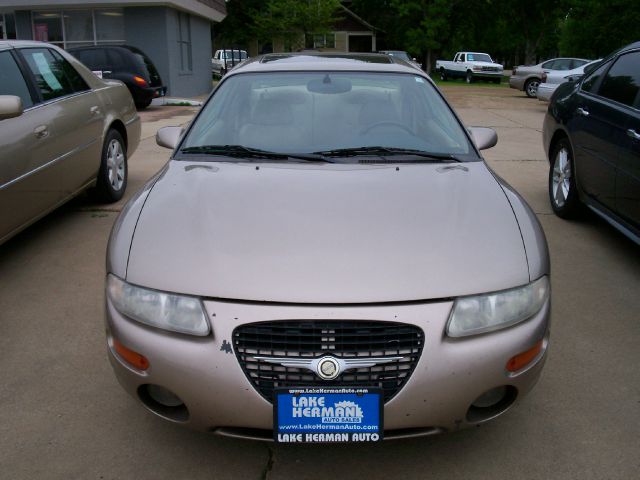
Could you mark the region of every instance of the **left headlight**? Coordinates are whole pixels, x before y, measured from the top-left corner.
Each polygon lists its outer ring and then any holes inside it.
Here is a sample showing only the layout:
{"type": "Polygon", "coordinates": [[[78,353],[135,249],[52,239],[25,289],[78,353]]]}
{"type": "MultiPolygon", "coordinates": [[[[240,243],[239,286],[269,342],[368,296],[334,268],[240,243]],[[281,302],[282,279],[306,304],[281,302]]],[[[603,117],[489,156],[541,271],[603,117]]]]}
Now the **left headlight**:
{"type": "Polygon", "coordinates": [[[508,327],[521,322],[531,317],[539,311],[549,297],[550,291],[548,277],[544,276],[539,279],[524,286],[516,288],[488,294],[456,298],[446,329],[448,335],[452,337],[460,337],[488,332],[508,327]]]}
{"type": "Polygon", "coordinates": [[[210,330],[202,303],[198,298],[161,292],[131,285],[109,273],[107,280],[107,294],[117,311],[127,317],[147,325],[176,332],[199,336],[205,336],[209,334],[210,330]]]}

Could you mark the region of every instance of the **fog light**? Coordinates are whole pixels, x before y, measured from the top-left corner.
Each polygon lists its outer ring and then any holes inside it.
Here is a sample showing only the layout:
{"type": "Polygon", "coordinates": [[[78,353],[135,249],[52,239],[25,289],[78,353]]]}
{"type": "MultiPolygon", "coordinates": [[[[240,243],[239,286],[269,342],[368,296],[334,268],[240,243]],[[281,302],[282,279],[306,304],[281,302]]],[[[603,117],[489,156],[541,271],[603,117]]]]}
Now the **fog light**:
{"type": "Polygon", "coordinates": [[[496,417],[508,410],[515,400],[517,396],[517,389],[509,384],[504,386],[496,387],[484,393],[475,399],[468,409],[466,417],[467,422],[475,424],[484,422],[496,417]]]}
{"type": "Polygon", "coordinates": [[[170,407],[175,407],[183,404],[182,400],[177,396],[167,389],[157,385],[147,385],[147,391],[150,397],[158,403],[165,406],[170,407]]]}
{"type": "Polygon", "coordinates": [[[507,390],[505,386],[492,389],[480,396],[473,402],[472,406],[479,408],[486,408],[497,404],[506,396],[507,390]]]}
{"type": "Polygon", "coordinates": [[[185,422],[189,420],[189,410],[182,400],[175,394],[171,391],[161,386],[150,384],[144,384],[139,386],[137,391],[139,397],[142,402],[149,410],[157,415],[169,420],[177,422],[185,422]]]}

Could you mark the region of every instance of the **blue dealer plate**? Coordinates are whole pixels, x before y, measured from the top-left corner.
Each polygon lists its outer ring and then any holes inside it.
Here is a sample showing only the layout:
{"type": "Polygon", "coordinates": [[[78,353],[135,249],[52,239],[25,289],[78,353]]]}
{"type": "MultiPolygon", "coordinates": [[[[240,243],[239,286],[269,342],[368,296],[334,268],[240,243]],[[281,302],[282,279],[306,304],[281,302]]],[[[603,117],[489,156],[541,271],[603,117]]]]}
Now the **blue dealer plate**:
{"type": "Polygon", "coordinates": [[[323,443],[346,442],[379,442],[383,436],[383,402],[381,389],[352,387],[327,388],[319,387],[275,389],[274,416],[274,440],[280,443],[323,443]]]}

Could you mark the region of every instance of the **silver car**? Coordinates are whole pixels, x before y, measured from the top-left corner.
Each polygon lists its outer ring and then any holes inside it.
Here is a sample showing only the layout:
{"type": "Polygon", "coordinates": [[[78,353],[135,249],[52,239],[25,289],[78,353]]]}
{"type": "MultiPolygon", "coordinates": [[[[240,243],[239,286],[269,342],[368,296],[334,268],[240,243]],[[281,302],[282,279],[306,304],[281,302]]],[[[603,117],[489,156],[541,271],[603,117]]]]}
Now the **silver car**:
{"type": "Polygon", "coordinates": [[[556,58],[530,66],[519,66],[514,68],[509,79],[509,83],[510,87],[525,92],[528,97],[532,98],[536,98],[537,89],[541,81],[543,74],[553,71],[566,71],[574,69],[589,62],[590,60],[575,58],[556,58]]]}
{"type": "Polygon", "coordinates": [[[549,102],[552,95],[560,84],[567,82],[574,82],[579,80],[584,74],[586,68],[597,65],[602,59],[597,59],[572,70],[566,71],[555,71],[543,74],[540,84],[537,89],[537,97],[539,100],[549,102]]]}
{"type": "Polygon", "coordinates": [[[226,75],[188,128],[166,127],[157,133],[158,144],[174,149],[168,164],[131,200],[113,227],[107,253],[106,324],[109,357],[121,386],[156,416],[196,429],[247,438],[266,438],[281,442],[359,442],[447,432],[477,425],[500,415],[531,390],[541,374],[549,342],[550,307],[549,258],[544,234],[535,216],[520,195],[489,169],[478,151],[496,145],[496,132],[485,128],[465,128],[427,74],[384,54],[277,54],[250,60],[226,75]]]}
{"type": "Polygon", "coordinates": [[[64,202],[91,186],[99,200],[110,202],[120,199],[124,193],[127,181],[127,156],[135,152],[140,136],[140,121],[130,94],[122,82],[101,80],[69,54],[53,45],[37,42],[15,41],[0,41],[0,243],[5,241],[64,202]]]}

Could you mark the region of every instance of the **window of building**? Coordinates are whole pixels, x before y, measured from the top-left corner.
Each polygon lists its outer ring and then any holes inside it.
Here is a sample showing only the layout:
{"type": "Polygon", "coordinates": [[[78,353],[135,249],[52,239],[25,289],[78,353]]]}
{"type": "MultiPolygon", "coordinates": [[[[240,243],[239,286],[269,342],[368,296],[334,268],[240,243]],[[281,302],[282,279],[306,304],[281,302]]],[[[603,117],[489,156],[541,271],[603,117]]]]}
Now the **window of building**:
{"type": "Polygon", "coordinates": [[[39,41],[52,43],[62,47],[64,46],[63,41],[62,12],[34,12],[32,17],[33,23],[33,28],[34,40],[39,41]]]}
{"type": "Polygon", "coordinates": [[[178,12],[178,23],[178,47],[180,54],[180,71],[185,72],[191,72],[192,70],[191,32],[190,23],[190,16],[183,12],[178,12]]]}
{"type": "Polygon", "coordinates": [[[305,40],[305,48],[335,48],[335,33],[330,33],[328,34],[307,34],[305,40]]]}
{"type": "Polygon", "coordinates": [[[110,8],[108,9],[95,9],[94,11],[96,44],[105,43],[124,43],[125,34],[124,33],[124,25],[123,10],[120,8],[110,8]]]}
{"type": "Polygon", "coordinates": [[[93,44],[94,37],[92,12],[89,10],[70,10],[63,12],[64,36],[64,40],[67,47],[93,44]]]}
{"type": "Polygon", "coordinates": [[[4,14],[0,13],[0,40],[17,39],[16,33],[15,18],[13,14],[9,13],[4,14]]]}
{"type": "Polygon", "coordinates": [[[64,48],[69,48],[81,46],[107,44],[119,44],[124,43],[124,25],[123,10],[119,8],[103,8],[101,9],[76,9],[60,11],[35,11],[32,15],[33,36],[35,40],[52,43],[64,48]]]}

